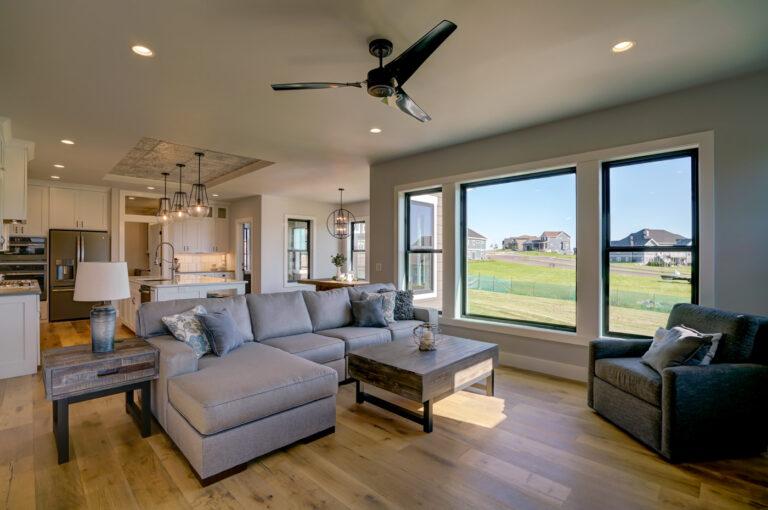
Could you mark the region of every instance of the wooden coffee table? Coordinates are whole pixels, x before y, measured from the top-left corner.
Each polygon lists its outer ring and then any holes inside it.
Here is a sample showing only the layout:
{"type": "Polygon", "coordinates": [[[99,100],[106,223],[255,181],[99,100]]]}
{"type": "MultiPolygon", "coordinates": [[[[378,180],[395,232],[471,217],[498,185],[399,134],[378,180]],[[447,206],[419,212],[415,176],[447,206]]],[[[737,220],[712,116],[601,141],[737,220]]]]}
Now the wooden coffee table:
{"type": "Polygon", "coordinates": [[[356,400],[358,404],[369,402],[422,425],[424,432],[433,432],[433,403],[463,389],[482,383],[487,395],[492,396],[494,392],[494,370],[498,365],[498,346],[494,344],[445,335],[435,351],[421,352],[411,338],[354,350],[348,354],[348,369],[351,377],[356,383],[356,400]],[[362,385],[366,383],[424,405],[422,414],[417,413],[365,392],[362,385]]]}

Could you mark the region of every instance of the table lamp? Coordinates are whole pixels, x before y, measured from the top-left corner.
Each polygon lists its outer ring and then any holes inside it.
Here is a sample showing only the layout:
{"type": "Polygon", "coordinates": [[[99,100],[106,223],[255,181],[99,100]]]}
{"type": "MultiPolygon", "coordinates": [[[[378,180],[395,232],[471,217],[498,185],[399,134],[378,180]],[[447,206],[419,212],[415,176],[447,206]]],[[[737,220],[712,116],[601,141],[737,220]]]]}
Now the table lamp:
{"type": "MultiPolygon", "coordinates": [[[[73,301],[86,302],[103,302],[130,298],[127,266],[126,262],[80,262],[77,267],[73,301]]],[[[110,304],[93,305],[90,314],[90,319],[92,346],[93,352],[114,352],[114,343],[116,316],[116,309],[110,304]]]]}

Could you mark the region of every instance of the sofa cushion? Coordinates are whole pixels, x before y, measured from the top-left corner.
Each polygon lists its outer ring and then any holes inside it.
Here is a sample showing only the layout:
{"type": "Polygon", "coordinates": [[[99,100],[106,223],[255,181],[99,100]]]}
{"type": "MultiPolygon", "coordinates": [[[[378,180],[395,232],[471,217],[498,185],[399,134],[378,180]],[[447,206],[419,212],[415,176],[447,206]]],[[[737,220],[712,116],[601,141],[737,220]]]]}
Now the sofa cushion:
{"type": "Polygon", "coordinates": [[[676,304],[670,313],[666,329],[684,325],[695,330],[704,332],[723,333],[712,363],[738,363],[747,362],[751,358],[758,329],[760,325],[756,317],[690,304],[676,304]]]}
{"type": "Polygon", "coordinates": [[[339,288],[326,291],[306,291],[302,293],[309,313],[314,331],[343,327],[348,325],[352,320],[352,314],[349,294],[345,288],[339,288]]]}
{"type": "Polygon", "coordinates": [[[319,335],[314,333],[304,333],[304,334],[285,337],[272,338],[264,341],[263,343],[317,363],[326,363],[336,360],[343,359],[345,355],[345,345],[343,341],[337,338],[319,335]]]}
{"type": "Polygon", "coordinates": [[[256,343],[247,343],[238,349],[237,354],[220,358],[211,356],[198,371],[171,378],[168,382],[169,402],[201,434],[210,435],[282,412],[335,394],[337,390],[337,373],[334,369],[309,361],[272,347],[256,343]]]}
{"type": "Polygon", "coordinates": [[[350,300],[358,300],[362,299],[362,292],[373,293],[378,293],[381,289],[392,290],[396,290],[395,286],[390,283],[373,283],[371,284],[363,285],[359,286],[349,287],[347,289],[349,293],[350,300]]]}
{"type": "Polygon", "coordinates": [[[260,342],[267,339],[312,332],[312,323],[304,300],[301,292],[287,292],[283,293],[259,294],[250,294],[246,297],[253,332],[255,340],[260,342]]]}
{"type": "Polygon", "coordinates": [[[320,331],[318,334],[343,340],[345,344],[345,352],[347,353],[352,350],[372,345],[386,343],[391,341],[391,333],[389,329],[385,328],[379,328],[357,327],[349,326],[351,327],[338,328],[320,331]]]}
{"type": "Polygon", "coordinates": [[[252,341],[254,338],[252,330],[249,311],[246,302],[246,296],[239,295],[225,298],[202,298],[186,299],[144,303],[140,306],[138,312],[137,335],[144,338],[166,335],[170,332],[162,321],[162,317],[177,314],[193,308],[197,305],[201,305],[209,312],[217,312],[227,308],[232,315],[245,341],[252,341]]]}
{"type": "Polygon", "coordinates": [[[661,401],[661,375],[651,368],[643,363],[640,358],[607,358],[597,360],[594,366],[595,376],[617,388],[658,407],[661,401]]]}
{"type": "Polygon", "coordinates": [[[388,329],[391,331],[392,339],[395,340],[412,337],[413,329],[423,324],[423,322],[418,320],[403,320],[393,322],[388,325],[388,329]]]}

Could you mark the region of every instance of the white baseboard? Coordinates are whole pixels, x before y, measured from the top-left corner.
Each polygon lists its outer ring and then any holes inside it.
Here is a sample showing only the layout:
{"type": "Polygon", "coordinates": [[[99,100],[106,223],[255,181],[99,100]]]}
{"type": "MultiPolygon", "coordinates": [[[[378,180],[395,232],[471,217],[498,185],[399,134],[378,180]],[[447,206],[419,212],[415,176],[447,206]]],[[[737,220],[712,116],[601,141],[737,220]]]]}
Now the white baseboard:
{"type": "Polygon", "coordinates": [[[581,366],[568,364],[560,362],[511,353],[503,351],[499,353],[499,361],[501,365],[537,372],[558,377],[585,382],[587,381],[587,368],[581,366]]]}

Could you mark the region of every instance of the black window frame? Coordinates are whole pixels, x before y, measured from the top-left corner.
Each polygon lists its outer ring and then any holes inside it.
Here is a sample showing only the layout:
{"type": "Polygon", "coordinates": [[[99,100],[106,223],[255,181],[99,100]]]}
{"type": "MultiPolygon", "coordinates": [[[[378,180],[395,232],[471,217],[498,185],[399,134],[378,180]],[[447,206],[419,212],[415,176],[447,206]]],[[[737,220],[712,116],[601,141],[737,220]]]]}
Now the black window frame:
{"type": "Polygon", "coordinates": [[[693,148],[620,159],[605,161],[601,163],[601,191],[602,207],[601,216],[602,226],[601,230],[602,290],[602,335],[615,338],[644,339],[651,338],[650,336],[610,331],[610,253],[631,252],[691,252],[691,304],[698,304],[699,298],[699,168],[698,148],[693,148]],[[610,246],[610,169],[614,168],[652,162],[683,158],[691,157],[691,185],[692,229],[691,246],[646,247],[630,246],[610,246]]]}
{"type": "MultiPolygon", "coordinates": [[[[286,255],[296,252],[306,252],[308,257],[307,272],[307,279],[312,278],[312,220],[303,218],[292,218],[288,217],[286,223],[286,229],[290,231],[290,222],[302,222],[307,224],[307,250],[301,250],[291,249],[291,240],[287,238],[286,255]]],[[[286,277],[286,283],[297,283],[299,280],[290,280],[286,269],[285,279],[286,277]]]]}
{"type": "MultiPolygon", "coordinates": [[[[523,174],[466,183],[460,184],[460,236],[461,256],[460,260],[461,294],[461,318],[477,319],[502,323],[527,326],[559,331],[577,332],[577,324],[570,326],[518,319],[511,319],[467,313],[467,300],[468,296],[467,281],[467,210],[466,195],[467,189],[551,177],[563,175],[576,175],[577,169],[573,166],[551,170],[546,170],[523,174]]],[[[578,303],[578,278],[575,282],[575,304],[578,303]]],[[[575,263],[575,270],[578,275],[578,256],[574,250],[575,263]]],[[[574,187],[574,192],[578,200],[578,189],[574,187]]],[[[576,227],[578,235],[578,223],[576,227]]]]}
{"type": "MultiPolygon", "coordinates": [[[[411,229],[410,227],[411,223],[410,211],[411,197],[424,195],[428,195],[436,193],[443,193],[442,186],[432,188],[407,192],[404,195],[405,204],[404,219],[405,224],[404,232],[405,236],[404,245],[404,274],[405,280],[404,285],[406,290],[412,290],[408,288],[409,282],[410,254],[442,254],[444,250],[435,248],[427,249],[421,248],[411,249],[410,237],[411,229]]],[[[436,292],[437,288],[430,291],[413,291],[414,295],[425,294],[429,292],[436,292]]],[[[437,237],[436,231],[432,236],[437,237]]]]}
{"type": "MultiPolygon", "coordinates": [[[[354,274],[355,270],[354,265],[354,259],[355,253],[361,253],[365,254],[367,251],[367,244],[368,238],[367,225],[365,220],[352,221],[350,227],[350,268],[354,274]],[[365,244],[365,250],[359,250],[355,249],[355,224],[363,224],[365,227],[365,236],[364,240],[365,244]]],[[[365,274],[365,279],[369,278],[368,277],[368,272],[367,261],[366,259],[365,274]]]]}

